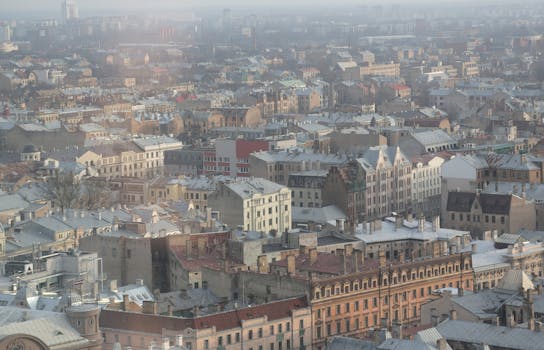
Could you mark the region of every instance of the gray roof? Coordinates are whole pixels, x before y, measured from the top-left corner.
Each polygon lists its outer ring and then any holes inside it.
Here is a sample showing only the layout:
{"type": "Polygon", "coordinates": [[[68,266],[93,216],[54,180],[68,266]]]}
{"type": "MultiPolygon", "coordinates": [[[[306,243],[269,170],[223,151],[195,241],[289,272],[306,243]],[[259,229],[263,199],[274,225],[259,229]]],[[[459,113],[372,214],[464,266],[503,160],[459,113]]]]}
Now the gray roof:
{"type": "Polygon", "coordinates": [[[329,223],[334,225],[337,219],[346,219],[346,215],[337,207],[333,205],[323,207],[311,207],[313,208],[305,207],[292,207],[292,221],[300,223],[305,222],[312,222],[320,224],[325,224],[329,223]]]}
{"type": "Polygon", "coordinates": [[[50,348],[54,348],[58,346],[78,348],[87,346],[89,341],[81,336],[78,331],[73,328],[64,313],[60,313],[43,311],[37,311],[13,307],[0,307],[0,339],[15,334],[31,334],[43,342],[50,348]]]}
{"type": "Polygon", "coordinates": [[[22,198],[19,194],[6,194],[8,195],[4,195],[0,196],[0,212],[4,211],[13,210],[21,210],[29,206],[29,203],[22,198]]]}
{"type": "Polygon", "coordinates": [[[377,350],[376,345],[371,341],[352,338],[340,336],[334,336],[327,345],[327,350],[377,350]]]}
{"type": "Polygon", "coordinates": [[[235,193],[240,197],[244,199],[251,198],[255,194],[259,194],[263,195],[275,193],[286,187],[262,178],[250,178],[241,180],[231,183],[226,183],[225,186],[235,193]]]}
{"type": "Polygon", "coordinates": [[[439,333],[448,340],[477,344],[484,344],[500,348],[526,350],[541,350],[544,343],[544,333],[532,331],[527,329],[519,328],[514,328],[499,326],[482,323],[478,323],[456,320],[447,320],[436,327],[439,333]]]}
{"type": "Polygon", "coordinates": [[[304,161],[309,162],[309,161],[314,162],[320,161],[322,164],[333,165],[340,165],[344,163],[349,159],[344,155],[340,155],[316,153],[307,152],[291,151],[261,151],[259,152],[252,153],[253,157],[260,159],[266,162],[291,162],[295,163],[304,161]]]}

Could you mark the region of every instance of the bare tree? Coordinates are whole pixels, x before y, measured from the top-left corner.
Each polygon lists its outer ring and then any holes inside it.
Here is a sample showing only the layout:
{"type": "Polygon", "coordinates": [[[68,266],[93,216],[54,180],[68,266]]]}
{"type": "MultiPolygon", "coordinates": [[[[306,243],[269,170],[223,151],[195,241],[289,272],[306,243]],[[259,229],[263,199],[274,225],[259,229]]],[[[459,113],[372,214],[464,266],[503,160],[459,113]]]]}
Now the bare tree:
{"type": "Polygon", "coordinates": [[[71,173],[59,172],[54,176],[50,177],[47,181],[47,189],[49,200],[51,200],[53,205],[59,208],[64,213],[65,209],[77,207],[80,196],[80,188],[81,186],[79,180],[71,173]]]}
{"type": "Polygon", "coordinates": [[[107,207],[111,206],[112,202],[111,194],[106,182],[105,179],[93,178],[89,178],[81,182],[81,196],[79,204],[82,209],[93,210],[98,209],[103,207],[107,207]]]}

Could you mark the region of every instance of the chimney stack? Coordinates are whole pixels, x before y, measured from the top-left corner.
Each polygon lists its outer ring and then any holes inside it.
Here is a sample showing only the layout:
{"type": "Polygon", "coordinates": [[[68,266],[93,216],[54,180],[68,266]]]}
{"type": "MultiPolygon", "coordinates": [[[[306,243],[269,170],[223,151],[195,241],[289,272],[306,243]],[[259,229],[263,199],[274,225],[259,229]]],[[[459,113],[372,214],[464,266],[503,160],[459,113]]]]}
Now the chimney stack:
{"type": "Polygon", "coordinates": [[[438,215],[434,217],[433,216],[432,227],[433,232],[438,232],[440,228],[440,216],[438,215]]]}
{"type": "Polygon", "coordinates": [[[293,255],[288,255],[287,258],[287,273],[290,275],[294,275],[296,270],[295,256],[293,255]]]}
{"type": "Polygon", "coordinates": [[[528,321],[528,329],[532,331],[535,331],[535,321],[534,317],[530,317],[528,321]]]}
{"type": "Polygon", "coordinates": [[[424,232],[425,230],[425,218],[423,214],[421,214],[418,220],[418,232],[424,232]]]}
{"type": "Polygon", "coordinates": [[[509,314],[507,317],[506,324],[507,322],[507,327],[514,328],[516,325],[515,319],[513,314],[509,314]]]}
{"type": "Polygon", "coordinates": [[[474,241],[471,245],[472,250],[472,254],[478,253],[477,252],[477,245],[474,241]]]}
{"type": "Polygon", "coordinates": [[[451,310],[450,311],[450,320],[457,320],[457,311],[453,309],[451,310]]]}
{"type": "Polygon", "coordinates": [[[400,263],[404,263],[405,261],[405,254],[404,250],[401,249],[399,252],[399,257],[398,259],[400,263]]]}
{"type": "Polygon", "coordinates": [[[316,248],[311,248],[309,251],[310,264],[315,264],[317,261],[318,257],[318,253],[316,248]]]}
{"type": "Polygon", "coordinates": [[[446,340],[447,339],[441,338],[437,340],[437,350],[447,350],[448,348],[448,344],[446,340]]]}
{"type": "Polygon", "coordinates": [[[344,247],[344,253],[347,258],[353,254],[353,245],[351,244],[345,244],[344,247]]]}
{"type": "Polygon", "coordinates": [[[129,302],[129,298],[128,294],[123,294],[123,311],[128,311],[129,302]]]}
{"type": "Polygon", "coordinates": [[[167,312],[168,316],[173,316],[173,309],[171,304],[168,304],[167,308],[167,312]]]}
{"type": "Polygon", "coordinates": [[[463,287],[459,287],[458,290],[458,296],[462,296],[464,295],[464,291],[463,287]]]}
{"type": "Polygon", "coordinates": [[[258,272],[261,273],[265,274],[269,273],[269,266],[267,258],[267,255],[261,255],[257,257],[258,272]]]}

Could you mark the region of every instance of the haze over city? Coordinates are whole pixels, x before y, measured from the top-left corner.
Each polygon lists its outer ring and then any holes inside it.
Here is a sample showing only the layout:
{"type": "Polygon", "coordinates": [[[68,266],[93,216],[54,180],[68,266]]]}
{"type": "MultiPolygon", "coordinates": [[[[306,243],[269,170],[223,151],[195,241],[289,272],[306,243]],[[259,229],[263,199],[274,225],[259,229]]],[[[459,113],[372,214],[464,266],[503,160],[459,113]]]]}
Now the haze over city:
{"type": "Polygon", "coordinates": [[[544,5],[541,1],[341,1],[95,0],[23,0],[2,2],[0,14],[0,350],[338,350],[343,349],[502,350],[543,349],[544,339],[544,5]]]}

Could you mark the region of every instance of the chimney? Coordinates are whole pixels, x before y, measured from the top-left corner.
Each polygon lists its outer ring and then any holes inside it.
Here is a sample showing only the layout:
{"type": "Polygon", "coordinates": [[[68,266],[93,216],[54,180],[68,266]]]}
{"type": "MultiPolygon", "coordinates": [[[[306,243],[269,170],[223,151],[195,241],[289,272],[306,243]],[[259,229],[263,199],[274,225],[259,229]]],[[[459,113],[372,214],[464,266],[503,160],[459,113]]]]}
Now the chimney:
{"type": "Polygon", "coordinates": [[[290,275],[294,275],[296,270],[296,266],[295,257],[294,255],[288,255],[287,258],[287,273],[290,275]]]}
{"type": "Polygon", "coordinates": [[[457,320],[457,311],[453,309],[451,310],[450,311],[450,320],[457,320]]]}
{"type": "Polygon", "coordinates": [[[153,301],[145,300],[144,299],[142,306],[142,313],[147,314],[151,314],[156,315],[158,314],[158,310],[157,303],[153,301]]]}
{"type": "Polygon", "coordinates": [[[198,255],[199,257],[205,254],[206,248],[206,238],[204,237],[200,237],[202,238],[198,238],[197,245],[198,243],[198,255]]]}
{"type": "Polygon", "coordinates": [[[528,303],[532,303],[533,302],[533,298],[532,291],[529,289],[527,289],[526,292],[526,300],[528,303]]]}
{"type": "Polygon", "coordinates": [[[378,254],[379,266],[381,267],[385,267],[386,265],[386,256],[384,251],[382,250],[380,250],[378,254]]]}
{"type": "Polygon", "coordinates": [[[261,255],[257,257],[258,272],[261,273],[265,274],[269,273],[269,265],[267,259],[267,255],[261,255]]]}
{"type": "Polygon", "coordinates": [[[458,296],[462,296],[464,295],[464,291],[463,287],[459,287],[458,290],[458,296]]]}
{"type": "Polygon", "coordinates": [[[170,348],[170,341],[168,337],[163,337],[162,340],[162,349],[160,350],[169,350],[170,348]]]}
{"type": "Polygon", "coordinates": [[[207,207],[206,210],[206,218],[207,226],[208,228],[212,228],[212,209],[211,207],[207,207]]]}
{"type": "Polygon", "coordinates": [[[405,261],[405,254],[404,250],[400,250],[399,252],[398,259],[400,263],[404,263],[405,261]]]}
{"type": "Polygon", "coordinates": [[[446,340],[447,339],[441,338],[437,340],[437,350],[447,350],[448,348],[448,344],[446,340]]]}
{"type": "Polygon", "coordinates": [[[110,280],[109,285],[110,291],[115,292],[117,291],[117,280],[110,280]]]}
{"type": "Polygon", "coordinates": [[[315,264],[317,261],[318,257],[318,253],[316,248],[311,248],[309,251],[310,264],[315,264]]]}
{"type": "Polygon", "coordinates": [[[436,308],[431,308],[431,323],[433,327],[437,326],[439,321],[439,319],[436,308]]]}
{"type": "Polygon", "coordinates": [[[396,215],[395,218],[395,230],[396,230],[402,227],[403,223],[403,219],[404,220],[402,216],[400,215],[396,215]]]}
{"type": "Polygon", "coordinates": [[[434,217],[433,216],[432,227],[433,232],[438,232],[438,231],[440,228],[440,216],[438,215],[434,217]]]}
{"type": "Polygon", "coordinates": [[[394,320],[393,324],[392,325],[392,334],[393,338],[399,339],[403,339],[403,326],[400,322],[399,320],[394,320]]]}
{"type": "Polygon", "coordinates": [[[514,185],[513,188],[513,194],[517,194],[518,190],[518,186],[516,185],[514,185]]]}
{"type": "Polygon", "coordinates": [[[336,227],[339,232],[343,232],[344,230],[344,220],[342,219],[336,219],[336,227]]]}
{"type": "Polygon", "coordinates": [[[507,327],[513,328],[517,325],[516,324],[513,314],[509,314],[507,317],[506,323],[507,327]]]}
{"type": "Polygon", "coordinates": [[[538,295],[542,295],[542,284],[537,284],[536,288],[537,292],[538,295]]]}
{"type": "Polygon", "coordinates": [[[433,241],[432,244],[432,256],[435,257],[439,257],[440,255],[440,241],[433,241]]]}
{"type": "Polygon", "coordinates": [[[167,315],[169,316],[173,316],[173,309],[171,304],[168,304],[167,307],[167,315]]]}
{"type": "Polygon", "coordinates": [[[175,345],[181,347],[183,346],[183,336],[180,334],[179,334],[175,336],[175,345]]]}
{"type": "Polygon", "coordinates": [[[535,331],[535,321],[534,317],[530,317],[528,321],[528,329],[532,331],[535,331]]]}
{"type": "Polygon", "coordinates": [[[128,311],[129,302],[129,298],[128,294],[123,294],[123,311],[128,311]]]}
{"type": "Polygon", "coordinates": [[[344,247],[344,252],[346,257],[348,257],[352,255],[353,253],[353,245],[351,244],[345,244],[344,247]]]}
{"type": "Polygon", "coordinates": [[[421,214],[418,220],[418,232],[424,232],[425,230],[425,218],[423,214],[421,214]]]}
{"type": "Polygon", "coordinates": [[[472,250],[472,254],[478,253],[477,252],[477,245],[474,241],[471,245],[472,250]]]}
{"type": "Polygon", "coordinates": [[[374,221],[374,231],[380,231],[381,229],[382,223],[381,219],[377,219],[375,220],[374,221]]]}

